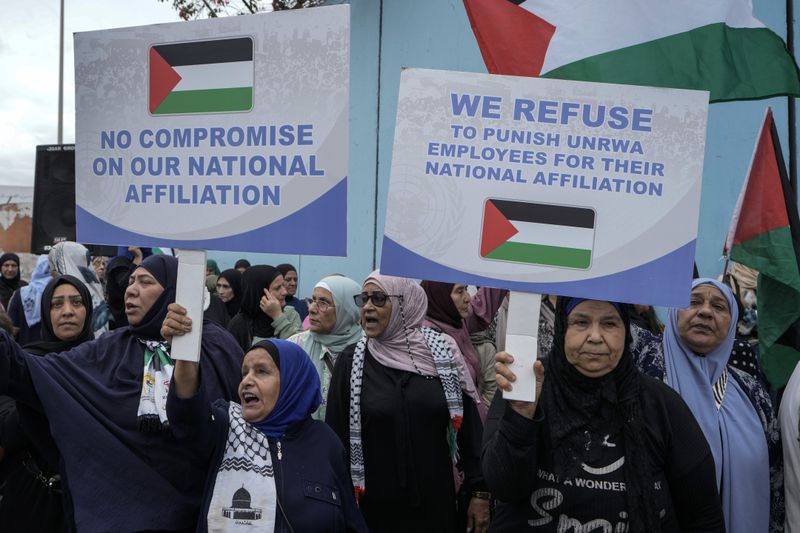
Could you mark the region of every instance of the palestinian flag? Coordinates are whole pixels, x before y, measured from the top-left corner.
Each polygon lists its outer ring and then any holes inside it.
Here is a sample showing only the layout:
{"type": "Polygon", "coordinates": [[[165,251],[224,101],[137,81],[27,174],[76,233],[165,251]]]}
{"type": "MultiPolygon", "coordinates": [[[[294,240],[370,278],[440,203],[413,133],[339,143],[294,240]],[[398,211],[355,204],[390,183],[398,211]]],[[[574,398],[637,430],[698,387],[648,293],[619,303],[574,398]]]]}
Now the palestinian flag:
{"type": "Polygon", "coordinates": [[[149,53],[149,109],[151,114],[156,115],[247,111],[252,108],[254,67],[253,62],[253,42],[251,37],[236,38],[204,41],[197,41],[151,46],[149,53]]]}
{"type": "Polygon", "coordinates": [[[760,351],[763,371],[770,382],[776,389],[785,385],[800,357],[800,254],[800,221],[798,217],[795,192],[789,182],[771,110],[768,108],[747,177],[735,209],[724,251],[730,259],[759,271],[757,290],[758,327],[760,351]]]}
{"type": "Polygon", "coordinates": [[[484,205],[483,221],[480,248],[480,256],[487,259],[580,269],[588,269],[591,265],[595,226],[595,212],[589,208],[496,199],[487,199],[484,205]]]}
{"type": "Polygon", "coordinates": [[[800,95],[800,83],[797,66],[781,38],[752,16],[751,0],[617,0],[600,2],[595,0],[464,0],[465,8],[489,73],[678,88],[708,90],[712,101],[766,98],[777,95],[800,95]]]}

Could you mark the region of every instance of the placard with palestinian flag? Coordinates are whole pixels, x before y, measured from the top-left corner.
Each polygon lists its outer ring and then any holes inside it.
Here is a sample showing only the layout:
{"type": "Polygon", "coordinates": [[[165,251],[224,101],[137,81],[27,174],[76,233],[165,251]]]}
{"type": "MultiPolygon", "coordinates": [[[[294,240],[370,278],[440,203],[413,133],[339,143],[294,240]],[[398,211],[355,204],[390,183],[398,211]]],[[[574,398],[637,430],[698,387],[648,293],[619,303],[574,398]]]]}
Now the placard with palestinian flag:
{"type": "Polygon", "coordinates": [[[349,5],[337,5],[310,9],[75,33],[76,96],[76,231],[78,240],[85,243],[231,251],[342,256],[347,255],[347,229],[349,73],[349,5]]]}
{"type": "Polygon", "coordinates": [[[531,292],[680,307],[688,304],[697,232],[709,93],[699,91],[405,68],[401,77],[380,269],[386,274],[531,292]]]}

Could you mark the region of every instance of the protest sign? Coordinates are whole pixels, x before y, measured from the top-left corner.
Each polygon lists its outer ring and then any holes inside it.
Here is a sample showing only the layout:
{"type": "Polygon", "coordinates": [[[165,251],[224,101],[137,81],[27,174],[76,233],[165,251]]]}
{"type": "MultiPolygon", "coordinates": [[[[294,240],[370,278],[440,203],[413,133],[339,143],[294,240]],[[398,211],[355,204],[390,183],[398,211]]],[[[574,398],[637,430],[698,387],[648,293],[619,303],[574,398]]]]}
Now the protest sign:
{"type": "Polygon", "coordinates": [[[80,33],[75,35],[76,94],[76,212],[78,241],[93,243],[300,254],[346,255],[346,215],[348,148],[349,6],[343,5],[304,10],[80,33]]]}
{"type": "Polygon", "coordinates": [[[416,69],[405,69],[401,79],[381,263],[382,273],[524,291],[683,307],[688,301],[697,231],[708,100],[707,92],[416,69]]]}

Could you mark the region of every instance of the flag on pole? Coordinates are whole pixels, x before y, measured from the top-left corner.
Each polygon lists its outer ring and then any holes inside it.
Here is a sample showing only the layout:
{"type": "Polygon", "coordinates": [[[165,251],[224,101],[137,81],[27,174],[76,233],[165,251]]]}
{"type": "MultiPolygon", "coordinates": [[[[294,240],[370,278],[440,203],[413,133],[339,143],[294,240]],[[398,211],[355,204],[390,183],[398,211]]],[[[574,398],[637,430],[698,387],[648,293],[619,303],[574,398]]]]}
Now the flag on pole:
{"type": "Polygon", "coordinates": [[[495,199],[487,199],[484,205],[483,221],[480,246],[480,256],[486,259],[580,269],[588,269],[591,265],[595,228],[595,212],[590,208],[495,199]]]}
{"type": "Polygon", "coordinates": [[[155,115],[246,111],[252,109],[254,68],[253,59],[253,40],[249,37],[186,42],[153,46],[149,50],[149,111],[155,115]]]}
{"type": "Polygon", "coordinates": [[[797,66],[781,38],[753,16],[751,0],[613,0],[601,2],[594,0],[464,0],[465,8],[489,73],[704,90],[710,91],[711,102],[763,98],[779,95],[800,95],[800,83],[797,66]]]}
{"type": "Polygon", "coordinates": [[[779,388],[785,385],[800,357],[800,269],[800,227],[796,202],[796,194],[789,182],[771,110],[768,108],[747,176],[738,200],[723,251],[730,259],[759,271],[757,296],[759,346],[763,371],[773,387],[779,388]]]}

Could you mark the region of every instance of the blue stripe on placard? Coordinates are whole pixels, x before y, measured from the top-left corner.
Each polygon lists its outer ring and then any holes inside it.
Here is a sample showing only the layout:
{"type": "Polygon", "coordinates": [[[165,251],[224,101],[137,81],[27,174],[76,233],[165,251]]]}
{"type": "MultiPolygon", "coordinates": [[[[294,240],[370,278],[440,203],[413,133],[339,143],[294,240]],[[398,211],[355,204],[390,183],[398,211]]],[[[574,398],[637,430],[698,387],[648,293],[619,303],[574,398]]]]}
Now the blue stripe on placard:
{"type": "Polygon", "coordinates": [[[342,256],[347,256],[347,176],[331,189],[303,208],[271,224],[242,233],[219,238],[191,240],[171,239],[140,234],[119,227],[102,220],[76,205],[77,240],[82,243],[116,245],[152,246],[228,251],[342,256]]]}
{"type": "Polygon", "coordinates": [[[494,287],[520,291],[636,303],[683,308],[689,304],[696,239],[659,258],[625,271],[586,280],[550,283],[531,283],[505,280],[472,274],[436,263],[400,245],[384,235],[380,268],[383,274],[427,279],[431,280],[494,287]]]}

